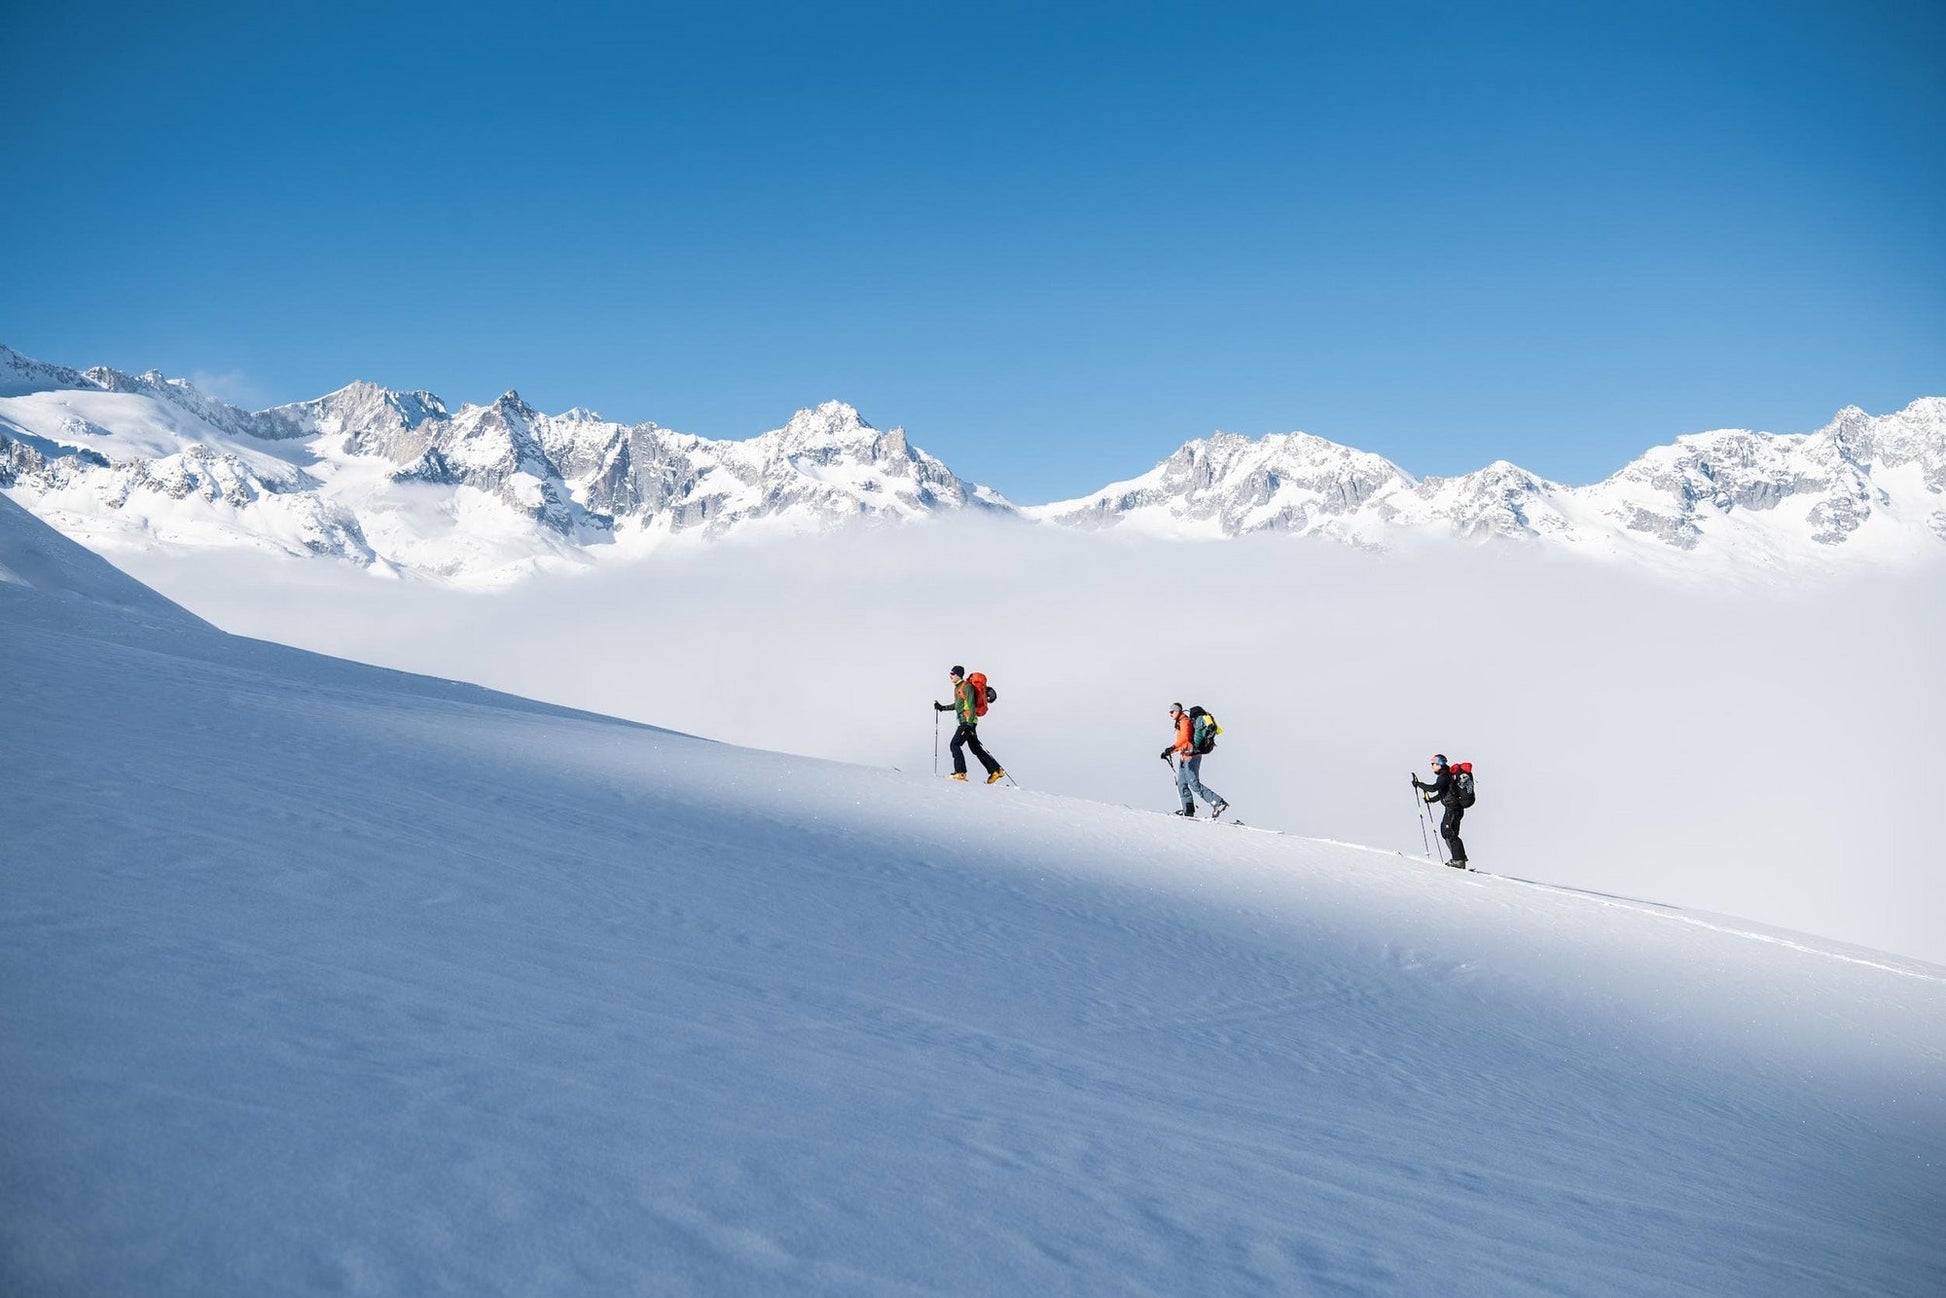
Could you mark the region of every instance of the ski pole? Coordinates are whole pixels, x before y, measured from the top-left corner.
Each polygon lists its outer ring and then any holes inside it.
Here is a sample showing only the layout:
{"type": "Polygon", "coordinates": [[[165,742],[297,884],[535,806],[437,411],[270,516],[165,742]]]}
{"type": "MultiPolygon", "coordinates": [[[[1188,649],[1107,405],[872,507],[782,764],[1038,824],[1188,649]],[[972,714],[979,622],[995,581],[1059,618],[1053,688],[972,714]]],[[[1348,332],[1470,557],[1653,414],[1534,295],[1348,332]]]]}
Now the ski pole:
{"type": "Polygon", "coordinates": [[[935,733],[933,756],[933,773],[936,777],[939,773],[939,710],[934,707],[935,733]]]}
{"type": "Polygon", "coordinates": [[[1433,855],[1428,832],[1428,820],[1425,802],[1418,789],[1416,774],[1409,773],[1409,777],[1412,781],[1413,795],[1417,804],[1422,833],[1422,845],[1428,858],[1432,859],[1433,855]]]}

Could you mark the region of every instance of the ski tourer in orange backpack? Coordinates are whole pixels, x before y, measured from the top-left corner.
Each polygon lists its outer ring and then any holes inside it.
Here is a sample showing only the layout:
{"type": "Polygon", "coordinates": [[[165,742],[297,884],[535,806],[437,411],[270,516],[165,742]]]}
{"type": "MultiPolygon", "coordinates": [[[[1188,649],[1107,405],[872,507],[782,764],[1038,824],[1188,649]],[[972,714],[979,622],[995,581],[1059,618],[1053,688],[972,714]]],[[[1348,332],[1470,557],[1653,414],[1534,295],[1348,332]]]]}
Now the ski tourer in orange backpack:
{"type": "Polygon", "coordinates": [[[958,724],[950,744],[954,770],[950,778],[962,781],[967,779],[965,749],[969,748],[987,772],[986,783],[993,784],[1006,777],[1006,772],[981,744],[977,731],[978,722],[998,696],[988,684],[984,673],[976,672],[969,677],[961,666],[955,664],[948,673],[954,692],[954,703],[934,703],[935,712],[955,711],[958,724]]]}

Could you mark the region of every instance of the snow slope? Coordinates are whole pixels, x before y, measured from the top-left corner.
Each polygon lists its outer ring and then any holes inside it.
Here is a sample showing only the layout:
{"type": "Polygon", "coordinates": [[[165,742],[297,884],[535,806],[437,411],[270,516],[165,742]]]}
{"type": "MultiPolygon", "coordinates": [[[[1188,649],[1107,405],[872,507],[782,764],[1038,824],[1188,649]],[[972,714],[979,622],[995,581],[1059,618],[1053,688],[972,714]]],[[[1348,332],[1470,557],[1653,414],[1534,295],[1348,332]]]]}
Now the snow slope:
{"type": "Polygon", "coordinates": [[[768,754],[225,636],[159,605],[106,602],[63,543],[0,500],[0,648],[15,683],[0,741],[9,824],[0,863],[0,1292],[41,1294],[490,1293],[1939,1293],[1946,1277],[1946,970],[1657,905],[1442,870],[1387,853],[1011,790],[768,754]]]}
{"type": "Polygon", "coordinates": [[[103,624],[107,627],[139,635],[151,629],[215,631],[205,623],[85,548],[70,541],[11,502],[0,497],[0,585],[36,592],[44,598],[20,606],[20,612],[70,609],[82,615],[114,610],[123,616],[103,624]]]}

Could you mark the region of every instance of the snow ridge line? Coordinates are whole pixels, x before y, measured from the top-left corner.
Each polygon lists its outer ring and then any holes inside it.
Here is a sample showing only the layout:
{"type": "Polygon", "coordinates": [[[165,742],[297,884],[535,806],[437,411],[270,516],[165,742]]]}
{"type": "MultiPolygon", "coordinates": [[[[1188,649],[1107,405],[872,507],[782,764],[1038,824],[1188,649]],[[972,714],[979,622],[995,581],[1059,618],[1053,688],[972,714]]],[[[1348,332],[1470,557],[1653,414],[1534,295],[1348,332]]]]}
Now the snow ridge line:
{"type": "MultiPolygon", "coordinates": [[[[1751,940],[1769,943],[1812,955],[1862,966],[1934,984],[1946,984],[1946,976],[1837,951],[1692,915],[1673,905],[1594,894],[1587,890],[1548,882],[1470,869],[1469,875],[1510,885],[1546,890],[1603,906],[1629,910],[1751,940]]],[[[1312,839],[1316,842],[1357,849],[1380,855],[1405,857],[1405,853],[1332,839],[1312,839]]]]}
{"type": "Polygon", "coordinates": [[[1585,891],[1533,880],[1515,879],[1505,876],[1492,876],[1511,882],[1561,893],[1575,894],[1603,905],[1633,910],[1751,940],[1770,943],[1810,954],[1883,971],[1936,984],[1946,983],[1946,977],[1811,945],[1774,935],[1749,930],[1683,913],[1676,908],[1656,903],[1632,903],[1615,898],[1589,896],[1585,891]]]}

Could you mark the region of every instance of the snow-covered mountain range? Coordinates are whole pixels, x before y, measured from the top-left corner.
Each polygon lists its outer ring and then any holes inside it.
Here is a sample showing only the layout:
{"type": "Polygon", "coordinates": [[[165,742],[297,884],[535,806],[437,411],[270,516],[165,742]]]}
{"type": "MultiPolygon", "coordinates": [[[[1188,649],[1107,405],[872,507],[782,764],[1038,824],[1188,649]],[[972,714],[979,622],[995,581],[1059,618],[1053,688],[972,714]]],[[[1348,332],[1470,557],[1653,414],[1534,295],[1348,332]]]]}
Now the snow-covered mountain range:
{"type": "Polygon", "coordinates": [[[317,399],[250,413],[213,398],[181,379],[43,364],[0,346],[0,487],[69,534],[96,544],[235,545],[344,558],[381,572],[412,571],[467,580],[502,580],[538,565],[760,529],[799,534],[862,519],[901,521],[972,512],[1051,525],[1203,540],[1277,531],[1381,548],[1415,535],[1537,542],[1583,553],[1679,566],[1696,554],[1769,568],[1938,554],[1946,539],[1946,399],[1928,397],[1885,417],[1849,407],[1815,434],[1707,431],[1652,450],[1600,484],[1576,487],[1549,482],[1502,460],[1462,477],[1416,479],[1391,461],[1300,432],[1250,438],[1226,432],[1190,442],[1148,473],[1076,500],[1019,508],[837,401],[800,411],[781,428],[744,441],[707,439],[647,423],[621,424],[579,408],[548,416],[510,391],[492,403],[451,410],[437,396],[358,383],[317,399]]]}
{"type": "Polygon", "coordinates": [[[452,411],[437,396],[358,383],[313,400],[250,413],[217,401],[181,379],[49,366],[0,347],[0,485],[69,534],[108,544],[148,538],[181,545],[241,545],[339,557],[376,568],[489,579],[544,560],[582,558],[595,547],[761,527],[810,531],[861,518],[910,519],[949,509],[1012,513],[998,494],[960,479],[938,460],[908,445],[902,430],[878,431],[838,401],[800,411],[783,427],[746,441],[714,441],[648,424],[622,425],[580,408],[547,416],[510,391],[493,402],[452,411]]]}
{"type": "Polygon", "coordinates": [[[1407,532],[1540,541],[1598,553],[1686,552],[1713,547],[1761,559],[1788,558],[1846,547],[1876,555],[1925,553],[1946,540],[1946,399],[1926,398],[1893,415],[1874,417],[1852,406],[1816,433],[1792,436],[1728,429],[1680,437],[1674,445],[1654,448],[1603,482],[1581,488],[1550,482],[1502,460],[1460,477],[1415,479],[1387,459],[1298,432],[1253,438],[1223,433],[1187,444],[1148,473],[1080,499],[1030,508],[1029,517],[1073,526],[1126,528],[1158,535],[1215,538],[1270,531],[1322,535],[1362,545],[1382,545],[1407,532]]]}

